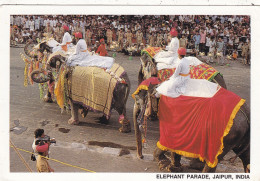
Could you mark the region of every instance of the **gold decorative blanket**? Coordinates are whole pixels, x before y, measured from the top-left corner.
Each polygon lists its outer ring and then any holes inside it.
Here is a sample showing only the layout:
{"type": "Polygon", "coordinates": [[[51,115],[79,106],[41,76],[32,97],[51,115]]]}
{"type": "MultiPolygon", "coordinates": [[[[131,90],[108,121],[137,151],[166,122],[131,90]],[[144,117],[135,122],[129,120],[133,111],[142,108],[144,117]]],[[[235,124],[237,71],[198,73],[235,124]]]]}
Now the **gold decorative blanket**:
{"type": "Polygon", "coordinates": [[[104,69],[96,67],[84,67],[76,66],[72,73],[71,86],[71,96],[73,101],[82,105],[92,110],[103,112],[106,116],[110,115],[111,105],[113,96],[113,92],[116,85],[119,80],[114,77],[120,77],[124,72],[124,68],[115,63],[110,70],[110,74],[105,71],[104,69]]]}

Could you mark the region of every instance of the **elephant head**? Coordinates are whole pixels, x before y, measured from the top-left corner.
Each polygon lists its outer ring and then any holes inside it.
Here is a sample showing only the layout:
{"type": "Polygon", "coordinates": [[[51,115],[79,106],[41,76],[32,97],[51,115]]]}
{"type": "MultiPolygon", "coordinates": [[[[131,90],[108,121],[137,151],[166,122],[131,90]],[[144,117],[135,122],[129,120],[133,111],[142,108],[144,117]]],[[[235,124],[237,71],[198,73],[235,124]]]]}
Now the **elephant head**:
{"type": "Polygon", "coordinates": [[[51,47],[48,46],[46,41],[44,41],[38,44],[34,44],[32,40],[29,40],[26,44],[24,48],[24,51],[27,56],[31,58],[39,59],[43,56],[43,52],[46,51],[47,53],[51,53],[52,51],[51,47]]]}
{"type": "Polygon", "coordinates": [[[141,63],[141,66],[139,70],[138,81],[139,84],[144,80],[157,75],[157,71],[156,64],[152,58],[145,53],[144,52],[140,59],[141,63]]]}
{"type": "Polygon", "coordinates": [[[37,70],[32,71],[31,76],[31,78],[34,82],[39,83],[44,83],[49,81],[53,81],[54,79],[53,75],[52,74],[53,70],[57,70],[55,71],[58,72],[61,66],[61,65],[65,63],[65,57],[64,57],[61,55],[53,55],[55,56],[50,56],[46,64],[45,69],[42,68],[37,70]]]}

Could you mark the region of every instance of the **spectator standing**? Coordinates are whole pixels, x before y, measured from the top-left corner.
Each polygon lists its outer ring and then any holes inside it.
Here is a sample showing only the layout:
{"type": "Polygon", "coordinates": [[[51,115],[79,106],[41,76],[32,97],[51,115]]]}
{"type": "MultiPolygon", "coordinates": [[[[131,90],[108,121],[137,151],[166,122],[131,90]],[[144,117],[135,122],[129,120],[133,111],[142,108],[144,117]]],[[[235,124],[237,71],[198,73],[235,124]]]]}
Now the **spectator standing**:
{"type": "Polygon", "coordinates": [[[35,30],[40,30],[40,17],[38,16],[36,16],[35,21],[34,25],[35,23],[35,30]]]}
{"type": "Polygon", "coordinates": [[[179,41],[179,46],[185,48],[186,49],[187,44],[187,40],[185,36],[184,35],[183,33],[182,36],[179,41]]]}
{"type": "Polygon", "coordinates": [[[24,28],[27,29],[29,29],[29,21],[27,16],[25,19],[25,21],[24,28]]]}
{"type": "Polygon", "coordinates": [[[30,31],[34,31],[34,21],[32,17],[31,17],[29,21],[28,20],[28,24],[30,31]]]}
{"type": "Polygon", "coordinates": [[[197,33],[193,36],[193,40],[195,45],[196,56],[199,50],[200,38],[201,38],[199,32],[195,32],[197,33]]]}
{"type": "Polygon", "coordinates": [[[124,34],[121,28],[117,33],[119,46],[119,51],[122,51],[123,46],[123,42],[124,34]]]}
{"type": "Polygon", "coordinates": [[[143,44],[143,34],[139,28],[136,34],[137,41],[137,45],[138,49],[141,44],[142,42],[143,44]]]}
{"type": "Polygon", "coordinates": [[[132,46],[132,38],[133,36],[130,30],[128,29],[127,33],[125,35],[126,39],[129,44],[129,46],[132,46]]]}
{"type": "Polygon", "coordinates": [[[87,46],[91,46],[92,45],[91,41],[92,35],[92,31],[91,33],[90,29],[87,29],[85,34],[85,38],[87,45],[87,46]]]}
{"type": "Polygon", "coordinates": [[[219,38],[218,42],[217,43],[217,63],[221,65],[222,67],[224,64],[223,53],[224,41],[223,43],[222,38],[219,38]],[[221,63],[220,61],[221,59],[221,63]]]}
{"type": "Polygon", "coordinates": [[[53,29],[50,25],[50,22],[48,22],[46,27],[45,28],[44,32],[46,33],[48,37],[51,37],[53,33],[53,29]]]}
{"type": "Polygon", "coordinates": [[[249,63],[248,58],[249,46],[247,42],[244,42],[242,46],[242,54],[241,54],[243,59],[242,62],[245,66],[246,65],[249,63]]]}
{"type": "Polygon", "coordinates": [[[155,40],[156,36],[155,38],[153,31],[149,38],[149,45],[153,47],[154,45],[155,47],[155,40]]]}
{"type": "Polygon", "coordinates": [[[161,47],[162,39],[163,41],[163,37],[160,32],[159,34],[158,32],[157,37],[156,46],[159,47],[161,47]]]}
{"type": "Polygon", "coordinates": [[[213,36],[210,38],[209,47],[209,52],[211,55],[209,58],[209,60],[212,64],[213,62],[213,58],[215,54],[215,48],[216,44],[215,39],[213,36]]]}
{"type": "Polygon", "coordinates": [[[56,27],[54,32],[54,36],[57,42],[61,42],[62,37],[63,33],[63,31],[60,23],[58,23],[57,27],[56,27]]]}
{"type": "Polygon", "coordinates": [[[205,53],[207,56],[209,51],[210,46],[210,42],[211,38],[210,39],[210,34],[207,34],[206,39],[205,53]]]}
{"type": "Polygon", "coordinates": [[[200,38],[199,51],[201,52],[205,52],[206,37],[206,32],[203,28],[200,32],[200,38]]]}
{"type": "Polygon", "coordinates": [[[223,48],[223,53],[224,59],[226,57],[227,51],[227,47],[229,39],[228,35],[227,37],[227,33],[224,29],[223,40],[224,45],[223,48]]]}
{"type": "Polygon", "coordinates": [[[107,40],[108,47],[110,48],[110,44],[112,43],[112,39],[113,33],[109,27],[106,32],[107,40]]]}

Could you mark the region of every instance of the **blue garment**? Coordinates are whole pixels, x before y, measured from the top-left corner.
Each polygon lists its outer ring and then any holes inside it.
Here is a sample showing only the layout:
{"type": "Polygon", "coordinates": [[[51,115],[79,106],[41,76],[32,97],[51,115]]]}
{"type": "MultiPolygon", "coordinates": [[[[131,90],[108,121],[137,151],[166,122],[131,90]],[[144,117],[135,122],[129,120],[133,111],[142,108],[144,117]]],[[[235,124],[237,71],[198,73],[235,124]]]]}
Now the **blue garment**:
{"type": "Polygon", "coordinates": [[[195,45],[201,44],[200,43],[201,36],[199,35],[194,35],[193,38],[194,42],[195,40],[195,45]]]}

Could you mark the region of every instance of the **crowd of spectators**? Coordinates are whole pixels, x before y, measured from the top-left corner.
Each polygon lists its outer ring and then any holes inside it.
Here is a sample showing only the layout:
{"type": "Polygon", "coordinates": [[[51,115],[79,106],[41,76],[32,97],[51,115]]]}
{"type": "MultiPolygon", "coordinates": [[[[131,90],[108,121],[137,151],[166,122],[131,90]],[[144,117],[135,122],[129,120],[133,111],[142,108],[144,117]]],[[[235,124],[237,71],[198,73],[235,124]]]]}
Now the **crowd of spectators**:
{"type": "Polygon", "coordinates": [[[63,25],[69,26],[71,36],[76,32],[81,32],[89,47],[94,47],[99,40],[103,38],[110,48],[111,40],[119,44],[119,51],[125,50],[129,47],[135,46],[140,49],[148,45],[160,47],[164,48],[170,41],[169,33],[172,28],[176,28],[179,32],[178,37],[180,41],[180,46],[187,48],[191,55],[199,56],[199,52],[203,52],[207,55],[216,56],[218,52],[222,52],[223,57],[231,56],[234,60],[241,56],[245,59],[244,64],[250,64],[250,16],[220,15],[143,15],[81,15],[13,15],[10,17],[11,31],[11,44],[24,43],[30,38],[35,41],[42,38],[44,32],[50,33],[59,43],[63,35],[61,29],[63,25]]]}

